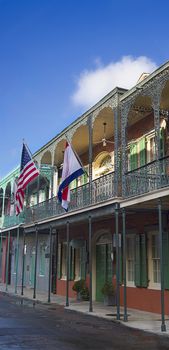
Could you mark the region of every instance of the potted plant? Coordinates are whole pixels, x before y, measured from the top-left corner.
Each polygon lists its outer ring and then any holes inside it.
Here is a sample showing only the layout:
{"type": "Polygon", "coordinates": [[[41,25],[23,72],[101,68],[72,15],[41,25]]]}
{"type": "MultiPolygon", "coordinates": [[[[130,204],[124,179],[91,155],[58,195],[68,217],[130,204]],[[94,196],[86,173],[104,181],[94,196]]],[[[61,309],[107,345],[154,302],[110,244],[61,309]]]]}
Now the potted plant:
{"type": "Polygon", "coordinates": [[[81,291],[86,287],[85,285],[85,281],[84,279],[80,279],[80,280],[74,282],[74,284],[72,288],[74,292],[75,291],[77,294],[77,300],[82,300],[81,291]]]}
{"type": "Polygon", "coordinates": [[[81,289],[80,293],[81,299],[85,301],[88,301],[89,299],[89,290],[87,286],[85,286],[81,289]]]}
{"type": "Polygon", "coordinates": [[[113,282],[106,281],[101,291],[104,296],[104,304],[107,305],[111,306],[116,305],[116,302],[115,289],[112,283],[113,282]]]}

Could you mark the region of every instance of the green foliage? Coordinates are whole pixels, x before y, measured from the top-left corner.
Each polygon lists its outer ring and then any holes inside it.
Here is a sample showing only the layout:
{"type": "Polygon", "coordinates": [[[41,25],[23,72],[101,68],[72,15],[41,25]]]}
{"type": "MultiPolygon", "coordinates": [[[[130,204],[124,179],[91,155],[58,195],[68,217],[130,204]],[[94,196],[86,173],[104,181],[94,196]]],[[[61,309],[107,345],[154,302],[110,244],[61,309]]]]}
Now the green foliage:
{"type": "Polygon", "coordinates": [[[85,288],[85,280],[84,279],[80,279],[82,280],[75,281],[73,287],[72,286],[73,291],[78,292],[76,293],[80,293],[83,288],[85,288]]]}
{"type": "Polygon", "coordinates": [[[89,290],[87,286],[86,286],[83,288],[82,289],[80,292],[80,293],[82,300],[87,301],[89,300],[89,290]]]}
{"type": "Polygon", "coordinates": [[[107,281],[106,281],[102,289],[101,290],[102,294],[105,296],[114,296],[115,294],[115,289],[112,283],[107,281]]]}
{"type": "Polygon", "coordinates": [[[72,286],[73,291],[75,291],[80,298],[78,299],[83,300],[89,300],[89,290],[84,279],[80,279],[82,280],[75,281],[73,287],[72,286]]]}

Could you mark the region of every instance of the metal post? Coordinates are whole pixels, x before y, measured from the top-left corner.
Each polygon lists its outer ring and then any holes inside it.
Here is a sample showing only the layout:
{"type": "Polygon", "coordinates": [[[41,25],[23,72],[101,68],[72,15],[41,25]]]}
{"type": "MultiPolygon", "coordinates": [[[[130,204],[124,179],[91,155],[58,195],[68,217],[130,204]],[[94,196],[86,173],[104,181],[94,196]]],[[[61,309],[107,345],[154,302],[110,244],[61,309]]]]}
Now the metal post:
{"type": "Polygon", "coordinates": [[[115,108],[114,109],[114,142],[114,153],[115,177],[114,192],[114,196],[118,196],[118,183],[120,174],[119,173],[119,161],[118,157],[119,153],[118,148],[119,150],[119,137],[118,130],[120,130],[118,124],[119,119],[118,118],[119,111],[118,110],[118,106],[115,108]]]}
{"type": "Polygon", "coordinates": [[[89,274],[90,278],[89,287],[89,312],[93,312],[92,294],[92,225],[91,216],[89,216],[89,274]]]}
{"type": "Polygon", "coordinates": [[[25,270],[24,272],[25,268],[25,231],[23,228],[23,245],[22,260],[22,280],[21,291],[21,295],[25,294],[23,293],[24,283],[24,274],[25,270]]]}
{"type": "Polygon", "coordinates": [[[127,310],[127,301],[126,284],[126,215],[124,207],[122,210],[122,219],[123,235],[123,275],[124,291],[124,320],[125,322],[128,321],[127,310]]]}
{"type": "Polygon", "coordinates": [[[56,278],[55,276],[56,290],[56,295],[57,293],[57,287],[58,273],[58,250],[59,236],[59,232],[57,229],[56,234],[56,262],[55,271],[56,275],[55,273],[56,278]]]}
{"type": "Polygon", "coordinates": [[[0,269],[1,273],[1,279],[2,277],[2,255],[3,249],[3,245],[2,232],[1,234],[1,243],[0,256],[0,265],[1,263],[0,267],[1,265],[1,271],[0,269]]]}
{"type": "Polygon", "coordinates": [[[160,267],[161,285],[161,322],[162,320],[161,327],[161,332],[166,331],[165,318],[165,313],[164,296],[164,269],[163,252],[163,236],[162,219],[162,209],[161,200],[159,200],[158,203],[159,224],[159,234],[160,252],[160,267]]]}
{"type": "Polygon", "coordinates": [[[115,212],[115,229],[116,247],[116,294],[117,312],[117,320],[120,320],[120,281],[119,274],[120,270],[119,255],[119,240],[118,223],[118,211],[119,211],[118,207],[118,203],[116,203],[115,212]]]}
{"type": "Polygon", "coordinates": [[[92,115],[90,115],[88,119],[89,136],[89,204],[92,204],[92,162],[93,158],[92,151],[93,135],[92,124],[92,115]]]}
{"type": "Polygon", "coordinates": [[[40,183],[40,176],[38,176],[37,181],[37,204],[39,204],[39,197],[40,183]]]}
{"type": "Polygon", "coordinates": [[[35,262],[34,277],[34,288],[33,295],[33,299],[36,299],[36,283],[37,267],[37,261],[38,245],[38,228],[36,224],[36,235],[35,240],[36,238],[35,249],[35,262]]]}
{"type": "Polygon", "coordinates": [[[69,252],[69,221],[67,221],[66,230],[67,228],[67,269],[66,284],[66,305],[68,308],[69,304],[69,259],[70,261],[69,252]]]}
{"type": "Polygon", "coordinates": [[[16,269],[15,274],[16,272],[15,279],[15,294],[17,294],[17,289],[18,273],[18,268],[19,252],[19,227],[18,225],[17,231],[17,235],[16,250],[16,269]]]}
{"type": "Polygon", "coordinates": [[[49,258],[49,274],[48,289],[48,303],[52,302],[51,301],[51,275],[52,259],[52,226],[50,226],[49,242],[49,255],[50,253],[49,258]]]}
{"type": "Polygon", "coordinates": [[[7,247],[6,262],[6,291],[8,291],[8,278],[9,276],[8,277],[9,270],[8,272],[9,268],[9,256],[10,242],[10,231],[8,231],[8,236],[7,247]]]}

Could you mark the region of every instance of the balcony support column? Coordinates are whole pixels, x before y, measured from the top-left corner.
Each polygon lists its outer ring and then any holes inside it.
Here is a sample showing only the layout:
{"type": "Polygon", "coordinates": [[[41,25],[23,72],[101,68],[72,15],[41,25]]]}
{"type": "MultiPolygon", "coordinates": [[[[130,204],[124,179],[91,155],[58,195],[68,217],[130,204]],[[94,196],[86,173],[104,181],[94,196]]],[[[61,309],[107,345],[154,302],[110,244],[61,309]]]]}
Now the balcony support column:
{"type": "Polygon", "coordinates": [[[8,231],[7,245],[6,260],[6,291],[8,291],[8,286],[9,270],[9,262],[10,246],[10,231],[8,231]]]}
{"type": "Polygon", "coordinates": [[[4,215],[5,201],[5,193],[3,192],[2,205],[2,218],[4,215]]]}
{"type": "Polygon", "coordinates": [[[0,266],[1,280],[2,278],[2,259],[3,245],[3,239],[2,232],[1,232],[0,247],[0,264],[1,268],[0,266]]]}
{"type": "Polygon", "coordinates": [[[119,150],[119,126],[118,128],[119,121],[118,123],[119,117],[119,108],[118,106],[113,110],[114,114],[114,170],[115,174],[114,183],[114,196],[117,197],[118,195],[118,187],[119,177],[121,177],[121,175],[119,171],[120,170],[119,163],[119,155],[120,157],[119,150]]]}
{"type": "Polygon", "coordinates": [[[38,247],[38,228],[36,224],[36,229],[35,244],[35,262],[34,277],[34,286],[33,295],[33,299],[36,299],[36,285],[37,279],[36,281],[37,275],[37,263],[38,247]]]}
{"type": "Polygon", "coordinates": [[[126,322],[128,321],[127,310],[127,298],[126,281],[126,215],[125,208],[123,208],[122,211],[122,222],[123,240],[123,274],[124,292],[124,322],[126,322]]]}
{"type": "Polygon", "coordinates": [[[159,200],[158,203],[158,208],[159,226],[159,234],[160,252],[160,267],[161,285],[161,330],[162,332],[166,331],[165,318],[165,313],[164,296],[164,266],[163,249],[163,234],[162,217],[162,207],[161,200],[159,200]]]}
{"type": "Polygon", "coordinates": [[[88,118],[87,125],[88,125],[89,135],[89,203],[92,204],[92,176],[93,178],[92,173],[92,166],[93,154],[92,150],[93,138],[93,133],[92,120],[92,116],[91,114],[88,118]]]}
{"type": "Polygon", "coordinates": [[[17,290],[18,274],[18,268],[19,252],[19,233],[20,229],[18,225],[17,229],[17,233],[16,246],[16,269],[15,274],[16,272],[15,277],[15,294],[17,294],[17,290]]]}
{"type": "Polygon", "coordinates": [[[89,279],[90,277],[89,284],[89,312],[93,312],[93,308],[92,293],[92,220],[90,215],[88,220],[89,226],[89,279]]]}
{"type": "Polygon", "coordinates": [[[126,175],[125,175],[128,169],[128,164],[127,145],[126,130],[127,128],[128,116],[131,106],[131,102],[127,102],[129,103],[123,103],[125,104],[121,106],[121,152],[122,170],[122,196],[125,197],[126,195],[126,175]]]}
{"type": "Polygon", "coordinates": [[[22,259],[22,278],[21,293],[22,297],[24,293],[23,294],[24,282],[25,264],[25,257],[26,253],[25,244],[25,229],[23,229],[23,244],[22,259]]]}
{"type": "Polygon", "coordinates": [[[66,305],[68,308],[69,304],[69,277],[70,273],[69,269],[70,253],[70,245],[69,230],[69,222],[68,220],[66,226],[67,242],[67,264],[66,279],[66,305]]]}
{"type": "Polygon", "coordinates": [[[117,310],[117,314],[116,316],[117,320],[120,320],[120,269],[119,252],[119,205],[120,204],[116,203],[115,210],[115,233],[116,251],[116,296],[117,310]]]}
{"type": "Polygon", "coordinates": [[[160,104],[161,92],[157,90],[152,96],[152,105],[154,112],[154,119],[155,137],[155,148],[156,160],[158,160],[159,159],[161,155],[160,154],[160,104]]]}
{"type": "Polygon", "coordinates": [[[52,227],[50,224],[49,237],[49,273],[48,288],[48,303],[52,302],[51,301],[51,277],[52,261],[52,227]]]}

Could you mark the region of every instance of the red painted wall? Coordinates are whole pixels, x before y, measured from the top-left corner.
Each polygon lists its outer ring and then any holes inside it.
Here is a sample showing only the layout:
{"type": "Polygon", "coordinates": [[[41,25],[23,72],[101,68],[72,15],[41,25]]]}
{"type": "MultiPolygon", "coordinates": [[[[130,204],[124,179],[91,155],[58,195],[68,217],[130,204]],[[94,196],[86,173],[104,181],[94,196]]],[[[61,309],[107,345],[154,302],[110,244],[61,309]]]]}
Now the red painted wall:
{"type": "MultiPolygon", "coordinates": [[[[127,306],[128,308],[139,309],[139,310],[151,312],[156,313],[161,313],[161,302],[160,298],[161,298],[160,290],[154,290],[145,288],[141,288],[127,287],[127,306]]],[[[169,315],[169,301],[168,303],[169,297],[169,291],[165,291],[165,314],[169,315]]],[[[120,290],[120,304],[123,305],[123,287],[121,287],[120,290]]]]}

